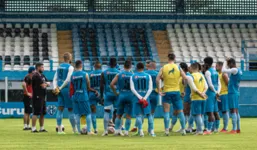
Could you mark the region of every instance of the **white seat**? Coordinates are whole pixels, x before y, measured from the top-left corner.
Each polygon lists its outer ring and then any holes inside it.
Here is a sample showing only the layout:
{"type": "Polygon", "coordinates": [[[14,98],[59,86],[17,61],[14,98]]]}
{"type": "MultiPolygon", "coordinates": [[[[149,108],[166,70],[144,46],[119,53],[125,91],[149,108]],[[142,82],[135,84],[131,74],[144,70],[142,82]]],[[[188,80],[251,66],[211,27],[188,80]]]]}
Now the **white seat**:
{"type": "Polygon", "coordinates": [[[15,28],[19,28],[20,29],[21,28],[21,24],[15,24],[15,28]]]}
{"type": "Polygon", "coordinates": [[[191,28],[197,28],[197,24],[191,24],[191,28]]]}
{"type": "Polygon", "coordinates": [[[21,71],[21,66],[19,65],[14,65],[13,70],[16,71],[21,71]]]}
{"type": "Polygon", "coordinates": [[[55,28],[56,30],[56,24],[52,24],[51,23],[50,28],[55,28]]]}
{"type": "Polygon", "coordinates": [[[33,24],[33,28],[39,28],[39,24],[33,24]]]}
{"type": "Polygon", "coordinates": [[[217,46],[216,48],[215,46],[215,51],[217,52],[221,52],[221,47],[217,46]]]}
{"type": "Polygon", "coordinates": [[[8,23],[7,25],[6,23],[6,28],[12,28],[12,24],[8,23]]]}
{"type": "Polygon", "coordinates": [[[234,28],[238,28],[237,24],[232,24],[232,26],[230,27],[234,28]]]}
{"type": "Polygon", "coordinates": [[[42,24],[41,28],[44,29],[48,28],[48,25],[46,24],[42,24]]]}
{"type": "Polygon", "coordinates": [[[4,68],[5,71],[9,71],[12,70],[12,66],[10,65],[5,65],[4,68]]]}
{"type": "Polygon", "coordinates": [[[30,28],[30,24],[24,24],[24,28],[30,28]]]}
{"type": "Polygon", "coordinates": [[[193,58],[198,57],[198,52],[193,51],[192,53],[191,51],[191,55],[193,58]]]}
{"type": "Polygon", "coordinates": [[[232,56],[231,52],[227,51],[225,51],[225,57],[231,57],[232,56]]]}
{"type": "Polygon", "coordinates": [[[205,29],[205,24],[200,24],[199,27],[201,29],[205,29]]]}
{"type": "Polygon", "coordinates": [[[27,71],[29,69],[29,65],[24,65],[22,68],[23,71],[27,71]]]}
{"type": "Polygon", "coordinates": [[[218,52],[216,52],[216,56],[219,57],[224,57],[224,53],[220,51],[218,52]]]}

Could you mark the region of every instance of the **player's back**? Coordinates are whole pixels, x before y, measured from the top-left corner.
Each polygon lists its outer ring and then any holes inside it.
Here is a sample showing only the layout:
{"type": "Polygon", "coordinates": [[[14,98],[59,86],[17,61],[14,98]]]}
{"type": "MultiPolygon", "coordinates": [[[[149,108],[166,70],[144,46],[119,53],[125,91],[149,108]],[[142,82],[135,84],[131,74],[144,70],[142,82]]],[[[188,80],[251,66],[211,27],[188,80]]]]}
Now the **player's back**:
{"type": "MultiPolygon", "coordinates": [[[[197,73],[192,73],[191,76],[193,79],[193,81],[197,89],[201,92],[203,92],[205,87],[205,82],[204,77],[201,73],[195,72],[197,73]]],[[[192,95],[191,93],[192,97],[191,95],[191,100],[205,100],[205,99],[199,96],[196,92],[192,91],[191,90],[192,95]]]]}
{"type": "Polygon", "coordinates": [[[229,80],[228,89],[228,93],[234,93],[239,94],[239,86],[241,79],[242,73],[241,69],[237,68],[238,70],[237,74],[233,75],[235,74],[231,74],[229,80]]]}
{"type": "Polygon", "coordinates": [[[179,84],[179,79],[181,76],[179,67],[175,64],[167,64],[163,66],[162,70],[164,86],[164,92],[178,92],[180,91],[179,84]]]}
{"type": "Polygon", "coordinates": [[[87,73],[83,71],[77,71],[73,72],[73,73],[71,77],[71,82],[73,86],[74,94],[76,98],[73,100],[81,101],[88,100],[87,88],[87,84],[86,75],[87,73]]]}
{"type": "Polygon", "coordinates": [[[132,82],[133,80],[135,90],[141,95],[145,95],[147,92],[149,88],[149,85],[150,75],[146,73],[142,72],[139,72],[135,73],[132,77],[132,82]]]}
{"type": "MultiPolygon", "coordinates": [[[[215,69],[211,67],[211,68],[207,70],[210,72],[211,76],[211,80],[213,85],[216,91],[217,90],[218,90],[219,77],[218,73],[215,69]]],[[[214,92],[210,90],[212,89],[208,89],[209,92],[214,92]]]]}
{"type": "Polygon", "coordinates": [[[121,71],[123,72],[119,73],[118,79],[118,83],[117,85],[120,92],[120,94],[130,94],[132,93],[130,87],[130,79],[133,74],[133,73],[124,70],[125,71],[121,71]]]}
{"type": "Polygon", "coordinates": [[[105,86],[104,84],[105,89],[104,91],[107,95],[107,93],[111,94],[115,95],[114,94],[110,87],[110,84],[114,78],[119,72],[120,71],[115,68],[109,68],[103,72],[104,79],[105,81],[105,86]]]}
{"type": "Polygon", "coordinates": [[[89,74],[90,80],[90,84],[91,88],[92,88],[99,91],[100,89],[100,83],[102,70],[95,70],[89,73],[91,74],[89,74]]]}
{"type": "MultiPolygon", "coordinates": [[[[57,69],[57,83],[59,87],[62,86],[63,82],[66,80],[69,70],[69,69],[71,65],[67,63],[64,63],[60,64],[60,65],[57,69]]],[[[69,85],[65,86],[68,87],[68,86],[69,85]]]]}
{"type": "Polygon", "coordinates": [[[148,74],[151,76],[153,84],[153,89],[154,91],[157,87],[156,86],[156,77],[158,76],[158,72],[154,70],[148,70],[144,72],[148,74]]]}

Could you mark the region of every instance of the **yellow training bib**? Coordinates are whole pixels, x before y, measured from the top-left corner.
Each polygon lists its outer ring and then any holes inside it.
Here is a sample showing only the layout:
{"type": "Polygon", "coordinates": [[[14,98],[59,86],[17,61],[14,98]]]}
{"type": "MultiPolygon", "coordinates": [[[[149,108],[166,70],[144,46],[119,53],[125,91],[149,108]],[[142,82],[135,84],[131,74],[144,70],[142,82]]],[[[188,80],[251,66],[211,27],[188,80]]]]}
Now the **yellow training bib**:
{"type": "Polygon", "coordinates": [[[226,85],[224,80],[222,76],[222,73],[218,73],[221,85],[221,88],[220,95],[223,95],[228,94],[228,86],[226,85]]]}
{"type": "MultiPolygon", "coordinates": [[[[192,75],[194,83],[197,89],[201,92],[205,91],[204,90],[205,84],[204,76],[200,73],[194,73],[190,74],[192,75]]],[[[197,93],[192,90],[191,91],[191,98],[192,102],[194,100],[205,100],[204,98],[200,97],[197,93]]]]}
{"type": "Polygon", "coordinates": [[[167,64],[163,66],[162,72],[163,76],[164,88],[163,87],[164,92],[178,92],[180,91],[179,80],[181,76],[179,68],[176,64],[167,64]]]}

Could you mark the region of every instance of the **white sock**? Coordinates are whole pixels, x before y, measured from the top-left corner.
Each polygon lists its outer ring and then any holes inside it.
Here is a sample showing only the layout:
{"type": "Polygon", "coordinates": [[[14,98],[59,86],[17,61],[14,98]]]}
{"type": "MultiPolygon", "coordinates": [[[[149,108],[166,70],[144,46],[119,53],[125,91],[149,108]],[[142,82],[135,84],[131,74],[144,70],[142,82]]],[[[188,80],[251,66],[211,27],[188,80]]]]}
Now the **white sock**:
{"type": "Polygon", "coordinates": [[[36,129],[37,128],[32,126],[32,131],[35,131],[36,129]]]}
{"type": "Polygon", "coordinates": [[[30,126],[31,125],[27,124],[27,128],[30,128],[30,126]]]}
{"type": "Polygon", "coordinates": [[[41,125],[40,130],[44,130],[44,126],[42,126],[41,125]]]}
{"type": "Polygon", "coordinates": [[[127,131],[125,131],[125,135],[128,135],[130,133],[127,131]]]}
{"type": "Polygon", "coordinates": [[[169,133],[169,129],[167,129],[169,128],[165,129],[165,133],[169,133]]]}
{"type": "Polygon", "coordinates": [[[140,135],[143,135],[144,134],[142,129],[140,129],[140,135]]]}
{"type": "Polygon", "coordinates": [[[58,126],[58,132],[62,132],[62,127],[60,126],[58,126]]]}
{"type": "Polygon", "coordinates": [[[77,132],[77,128],[75,126],[73,129],[74,134],[75,133],[77,132]]]}
{"type": "Polygon", "coordinates": [[[27,128],[27,124],[24,124],[24,128],[27,128]]]}
{"type": "Polygon", "coordinates": [[[151,129],[150,134],[154,134],[154,130],[152,130],[151,129]]]}

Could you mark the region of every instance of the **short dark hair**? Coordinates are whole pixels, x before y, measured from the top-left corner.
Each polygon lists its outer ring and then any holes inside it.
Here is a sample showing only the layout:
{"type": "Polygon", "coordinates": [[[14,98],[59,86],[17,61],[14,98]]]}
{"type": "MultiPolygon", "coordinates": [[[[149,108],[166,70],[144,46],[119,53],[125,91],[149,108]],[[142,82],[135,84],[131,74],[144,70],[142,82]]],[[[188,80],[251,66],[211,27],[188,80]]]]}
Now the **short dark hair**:
{"type": "Polygon", "coordinates": [[[138,62],[140,63],[137,63],[136,68],[137,66],[137,70],[141,70],[144,69],[144,64],[142,62],[138,62]]]}
{"type": "Polygon", "coordinates": [[[96,61],[94,65],[95,68],[100,69],[101,67],[101,63],[98,61],[96,61]]]}
{"type": "Polygon", "coordinates": [[[131,60],[126,60],[124,64],[124,68],[129,69],[131,68],[132,64],[131,60]]]}
{"type": "Polygon", "coordinates": [[[112,57],[111,59],[110,57],[109,65],[112,67],[116,67],[117,63],[117,62],[116,58],[112,57]]]}
{"type": "Polygon", "coordinates": [[[153,61],[150,60],[146,60],[146,64],[149,64],[153,61]]]}
{"type": "Polygon", "coordinates": [[[190,67],[192,68],[190,69],[197,70],[199,69],[199,67],[198,63],[193,63],[193,65],[192,63],[190,67]]]}
{"type": "Polygon", "coordinates": [[[204,59],[204,64],[206,65],[207,69],[211,67],[213,63],[213,58],[209,56],[205,58],[204,59]]]}
{"type": "Polygon", "coordinates": [[[216,64],[220,66],[223,66],[223,62],[219,61],[216,63],[216,64]]]}
{"type": "Polygon", "coordinates": [[[198,62],[196,62],[198,66],[198,69],[201,70],[202,70],[202,65],[198,62]]]}
{"type": "Polygon", "coordinates": [[[175,55],[174,53],[169,53],[168,55],[168,59],[172,61],[174,61],[176,56],[175,55]]]}
{"type": "Polygon", "coordinates": [[[43,63],[39,62],[35,64],[35,68],[38,69],[38,67],[40,67],[44,65],[43,63]]]}
{"type": "Polygon", "coordinates": [[[228,65],[236,65],[236,62],[234,58],[230,58],[227,62],[228,65]]]}
{"type": "Polygon", "coordinates": [[[81,60],[77,60],[75,63],[75,67],[77,68],[81,67],[82,63],[82,61],[81,60]]]}
{"type": "Polygon", "coordinates": [[[184,62],[182,62],[178,65],[186,72],[188,72],[188,65],[184,62]]]}

